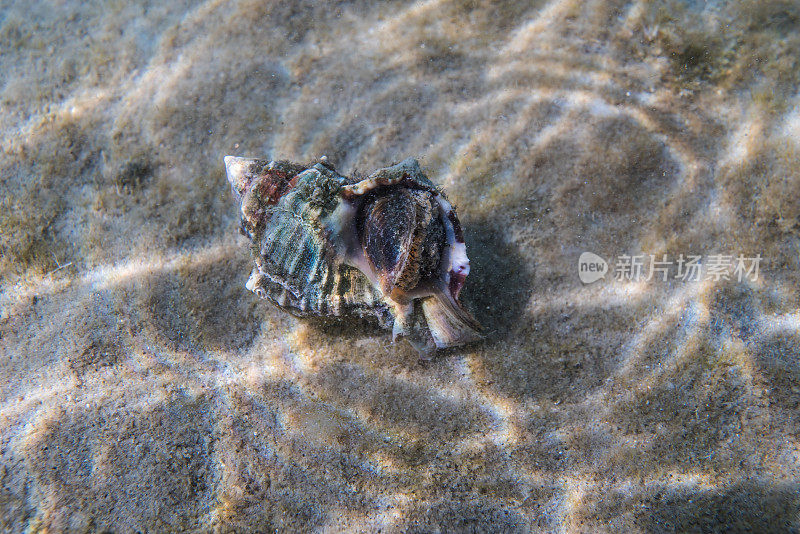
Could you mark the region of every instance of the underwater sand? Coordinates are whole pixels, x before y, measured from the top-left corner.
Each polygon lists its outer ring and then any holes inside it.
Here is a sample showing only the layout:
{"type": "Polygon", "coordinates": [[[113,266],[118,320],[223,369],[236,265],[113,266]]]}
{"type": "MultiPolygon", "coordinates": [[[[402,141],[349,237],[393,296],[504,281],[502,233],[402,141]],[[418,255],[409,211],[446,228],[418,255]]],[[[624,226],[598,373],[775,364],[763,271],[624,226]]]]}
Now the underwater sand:
{"type": "Polygon", "coordinates": [[[181,1],[169,2],[0,2],[0,526],[2,532],[724,532],[798,532],[800,528],[800,100],[800,7],[795,1],[693,1],[373,2],[181,1]],[[486,341],[420,363],[411,347],[369,323],[304,321],[282,313],[244,289],[251,263],[221,162],[225,154],[311,161],[325,154],[341,173],[366,172],[413,155],[458,207],[473,267],[462,298],[487,329],[486,341]],[[676,258],[681,255],[762,257],[758,278],[683,280],[676,267],[647,281],[614,277],[616,259],[624,254],[676,258]],[[583,285],[578,276],[578,257],[588,250],[611,262],[605,279],[583,285]]]}

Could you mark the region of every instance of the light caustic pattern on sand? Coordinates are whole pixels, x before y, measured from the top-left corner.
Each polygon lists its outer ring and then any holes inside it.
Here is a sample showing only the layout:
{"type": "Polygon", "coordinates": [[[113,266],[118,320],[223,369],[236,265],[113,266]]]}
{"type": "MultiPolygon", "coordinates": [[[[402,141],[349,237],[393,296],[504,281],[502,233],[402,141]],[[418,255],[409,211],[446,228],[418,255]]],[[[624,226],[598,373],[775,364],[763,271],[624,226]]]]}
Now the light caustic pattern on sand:
{"type": "Polygon", "coordinates": [[[561,1],[472,6],[445,1],[360,5],[217,0],[159,7],[145,2],[9,9],[0,29],[5,51],[0,66],[10,76],[2,87],[2,293],[0,297],[0,525],[11,530],[174,530],[230,524],[242,530],[440,530],[665,531],[741,524],[758,531],[797,523],[799,366],[797,231],[797,114],[756,79],[737,74],[750,34],[773,32],[760,75],[778,89],[794,66],[781,51],[793,33],[792,5],[730,3],[736,51],[714,37],[731,16],[717,6],[680,2],[667,15],[646,2],[561,1]],[[254,300],[244,288],[248,262],[220,160],[222,154],[263,155],[307,162],[325,154],[345,173],[416,155],[433,182],[446,188],[464,223],[473,268],[463,296],[489,331],[486,342],[419,366],[415,353],[366,325],[299,321],[254,300]],[[766,258],[758,280],[655,283],[606,280],[584,287],[574,265],[585,249],[601,255],[741,252],[766,258]],[[691,37],[716,54],[694,59],[691,37]]]}

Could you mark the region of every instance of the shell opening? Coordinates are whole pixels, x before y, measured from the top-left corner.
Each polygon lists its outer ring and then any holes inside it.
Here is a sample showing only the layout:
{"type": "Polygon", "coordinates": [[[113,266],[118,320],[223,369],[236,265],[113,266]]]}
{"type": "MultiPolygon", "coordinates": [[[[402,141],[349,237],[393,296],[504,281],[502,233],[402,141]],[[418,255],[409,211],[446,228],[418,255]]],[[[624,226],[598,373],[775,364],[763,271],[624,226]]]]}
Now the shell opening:
{"type": "Polygon", "coordinates": [[[441,255],[445,241],[445,229],[439,217],[432,194],[426,191],[398,187],[377,189],[365,199],[356,222],[360,235],[360,244],[370,269],[374,272],[384,294],[399,302],[407,301],[421,286],[438,277],[441,255]]]}

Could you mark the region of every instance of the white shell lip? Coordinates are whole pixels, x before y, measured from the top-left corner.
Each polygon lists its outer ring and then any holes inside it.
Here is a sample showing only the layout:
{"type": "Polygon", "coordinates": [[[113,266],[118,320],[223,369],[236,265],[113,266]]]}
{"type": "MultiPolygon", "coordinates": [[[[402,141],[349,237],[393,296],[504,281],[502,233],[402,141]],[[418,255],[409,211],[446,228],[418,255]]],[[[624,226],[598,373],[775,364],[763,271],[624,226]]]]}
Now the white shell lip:
{"type": "Polygon", "coordinates": [[[470,264],[467,256],[465,243],[456,242],[451,243],[450,267],[449,271],[465,276],[469,275],[470,269],[470,264]]]}

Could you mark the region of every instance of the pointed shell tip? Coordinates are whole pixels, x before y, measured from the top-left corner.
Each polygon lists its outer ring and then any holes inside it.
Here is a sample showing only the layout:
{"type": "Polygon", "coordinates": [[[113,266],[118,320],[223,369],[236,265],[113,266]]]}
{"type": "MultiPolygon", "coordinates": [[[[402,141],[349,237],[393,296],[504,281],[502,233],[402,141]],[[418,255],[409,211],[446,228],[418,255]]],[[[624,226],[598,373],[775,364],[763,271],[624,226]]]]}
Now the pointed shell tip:
{"type": "Polygon", "coordinates": [[[224,161],[228,180],[233,187],[241,194],[247,181],[245,176],[247,172],[248,166],[255,160],[228,155],[224,157],[224,161]]]}

